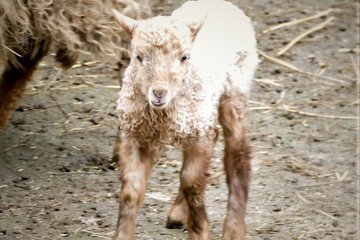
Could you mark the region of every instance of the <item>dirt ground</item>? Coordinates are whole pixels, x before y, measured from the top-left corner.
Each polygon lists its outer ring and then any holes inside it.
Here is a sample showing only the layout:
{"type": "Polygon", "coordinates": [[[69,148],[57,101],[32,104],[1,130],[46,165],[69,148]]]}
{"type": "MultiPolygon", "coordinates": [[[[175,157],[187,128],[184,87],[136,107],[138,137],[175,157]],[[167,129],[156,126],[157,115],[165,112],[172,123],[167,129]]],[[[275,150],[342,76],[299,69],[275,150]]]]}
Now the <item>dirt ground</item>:
{"type": "MultiPolygon", "coordinates": [[[[250,137],[254,150],[254,168],[247,214],[248,236],[249,240],[308,239],[350,240],[360,239],[359,226],[359,121],[359,18],[359,1],[342,0],[298,1],[272,0],[241,0],[235,1],[253,20],[257,33],[260,50],[264,53],[253,85],[250,104],[251,111],[249,122],[251,129],[250,137]],[[302,38],[279,58],[276,54],[297,36],[328,20],[325,27],[302,38]],[[267,31],[270,27],[311,16],[327,10],[322,16],[283,28],[267,31]]],[[[117,119],[115,109],[118,87],[118,72],[115,66],[101,66],[87,55],[68,72],[60,72],[50,57],[45,58],[6,128],[0,132],[0,239],[111,239],[117,218],[119,184],[117,165],[111,162],[112,148],[116,133],[117,119]]],[[[145,201],[137,220],[137,239],[186,239],[186,230],[170,230],[165,228],[166,212],[175,196],[181,162],[179,152],[170,152],[163,156],[151,175],[145,201]]],[[[206,201],[212,238],[220,239],[227,197],[227,190],[221,161],[223,145],[220,138],[213,161],[206,201]]],[[[182,3],[181,1],[166,1],[154,2],[154,12],[167,13],[182,3]]]]}

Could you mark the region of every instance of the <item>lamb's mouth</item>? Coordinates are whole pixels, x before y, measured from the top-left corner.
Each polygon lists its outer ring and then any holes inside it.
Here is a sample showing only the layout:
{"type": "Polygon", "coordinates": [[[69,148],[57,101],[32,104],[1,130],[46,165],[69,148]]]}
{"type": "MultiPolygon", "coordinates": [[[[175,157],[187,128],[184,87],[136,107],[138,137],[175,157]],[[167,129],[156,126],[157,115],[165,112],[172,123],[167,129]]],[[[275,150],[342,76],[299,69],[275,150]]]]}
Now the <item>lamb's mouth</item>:
{"type": "Polygon", "coordinates": [[[162,109],[166,107],[166,102],[165,102],[160,99],[155,99],[157,100],[152,100],[150,103],[151,107],[158,108],[158,109],[162,109]]]}
{"type": "Polygon", "coordinates": [[[151,107],[154,109],[159,109],[157,110],[163,109],[167,107],[170,99],[167,90],[160,89],[154,90],[155,89],[150,89],[149,93],[149,97],[148,99],[150,107],[151,107]]]}

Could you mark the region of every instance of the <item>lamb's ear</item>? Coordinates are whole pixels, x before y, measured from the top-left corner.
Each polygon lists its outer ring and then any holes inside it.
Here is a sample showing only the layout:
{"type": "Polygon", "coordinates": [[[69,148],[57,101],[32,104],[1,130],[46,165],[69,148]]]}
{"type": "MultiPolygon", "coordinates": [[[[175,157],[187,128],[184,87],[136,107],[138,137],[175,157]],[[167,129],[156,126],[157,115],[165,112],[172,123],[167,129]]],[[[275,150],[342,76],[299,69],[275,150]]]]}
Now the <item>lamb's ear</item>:
{"type": "Polygon", "coordinates": [[[200,30],[203,25],[204,22],[206,17],[205,17],[202,19],[198,20],[194,22],[186,23],[190,29],[192,36],[192,40],[195,40],[196,36],[200,30]]]}
{"type": "Polygon", "coordinates": [[[112,9],[112,11],[114,15],[115,18],[119,24],[124,30],[124,31],[128,33],[131,38],[133,33],[133,32],[138,22],[135,20],[122,14],[118,11],[116,9],[112,9]]]}
{"type": "Polygon", "coordinates": [[[189,1],[185,3],[181,6],[181,7],[173,12],[171,16],[183,22],[189,27],[192,34],[193,40],[194,40],[197,34],[201,28],[204,23],[207,16],[207,10],[196,1],[189,1]]]}

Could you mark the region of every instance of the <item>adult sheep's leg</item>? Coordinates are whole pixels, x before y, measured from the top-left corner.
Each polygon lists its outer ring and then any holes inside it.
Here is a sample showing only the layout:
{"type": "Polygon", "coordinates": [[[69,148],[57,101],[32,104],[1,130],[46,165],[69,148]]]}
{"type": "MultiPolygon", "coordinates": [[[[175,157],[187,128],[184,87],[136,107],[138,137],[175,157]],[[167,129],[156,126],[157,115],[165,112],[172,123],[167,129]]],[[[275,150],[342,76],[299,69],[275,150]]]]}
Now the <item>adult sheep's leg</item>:
{"type": "MultiPolygon", "coordinates": [[[[183,192],[178,194],[178,201],[182,199],[182,193],[186,203],[179,203],[183,206],[183,210],[188,211],[187,228],[189,233],[188,238],[190,240],[206,240],[210,239],[208,227],[208,222],[204,200],[204,194],[207,182],[209,165],[213,152],[214,145],[216,138],[216,130],[209,132],[208,136],[203,138],[192,144],[184,150],[184,156],[182,169],[180,175],[180,191],[183,192]]],[[[174,216],[171,213],[170,216],[174,216]]]]}
{"type": "MultiPolygon", "coordinates": [[[[16,107],[17,101],[21,96],[25,89],[27,82],[31,80],[32,75],[43,56],[47,54],[49,47],[49,41],[45,40],[38,42],[30,39],[27,48],[26,46],[27,51],[21,57],[13,54],[7,62],[3,72],[0,79],[0,129],[4,127],[8,118],[11,113],[16,107]]],[[[13,49],[16,51],[18,49],[13,49]]]]}
{"type": "Polygon", "coordinates": [[[120,179],[122,183],[120,195],[120,203],[118,219],[116,231],[113,240],[128,240],[134,238],[135,230],[135,222],[138,209],[142,202],[144,197],[147,181],[147,179],[151,169],[158,157],[158,154],[156,150],[151,149],[145,145],[140,145],[135,141],[127,139],[123,139],[120,141],[119,152],[119,157],[120,179]]]}
{"type": "Polygon", "coordinates": [[[227,184],[229,189],[229,194],[226,217],[224,225],[223,235],[222,240],[245,240],[245,210],[248,197],[249,185],[251,168],[250,161],[251,149],[245,135],[244,117],[246,114],[246,98],[241,94],[235,92],[231,94],[222,96],[219,109],[219,119],[224,131],[225,149],[224,164],[226,175],[227,184]]]}

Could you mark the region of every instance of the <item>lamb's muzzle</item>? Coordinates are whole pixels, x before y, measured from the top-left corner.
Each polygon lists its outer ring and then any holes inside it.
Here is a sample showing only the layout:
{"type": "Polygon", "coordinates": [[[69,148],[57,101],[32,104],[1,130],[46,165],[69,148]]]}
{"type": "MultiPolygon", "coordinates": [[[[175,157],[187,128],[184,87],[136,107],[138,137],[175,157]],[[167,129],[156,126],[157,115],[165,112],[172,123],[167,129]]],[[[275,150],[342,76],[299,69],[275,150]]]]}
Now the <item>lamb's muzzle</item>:
{"type": "Polygon", "coordinates": [[[119,96],[117,108],[119,113],[119,134],[114,149],[114,158],[119,160],[120,178],[122,183],[120,195],[120,204],[118,221],[114,240],[128,240],[134,238],[136,213],[143,200],[148,176],[152,168],[158,160],[162,149],[168,145],[180,148],[183,153],[183,164],[180,174],[180,185],[178,194],[168,213],[167,227],[172,228],[187,225],[189,240],[208,240],[210,237],[204,197],[210,163],[218,133],[217,123],[221,125],[224,135],[224,166],[229,193],[227,210],[222,240],[245,240],[245,212],[249,189],[251,149],[246,137],[245,118],[247,114],[247,99],[250,86],[258,61],[255,36],[250,20],[235,6],[223,0],[202,0],[188,2],[168,16],[155,17],[144,21],[136,21],[113,10],[118,22],[130,36],[132,49],[130,65],[126,70],[119,96]]]}
{"type": "Polygon", "coordinates": [[[166,82],[161,83],[161,82],[155,85],[154,83],[152,87],[150,87],[148,97],[150,106],[155,109],[162,109],[166,108],[169,104],[171,100],[170,96],[169,95],[169,91],[163,86],[165,85],[166,86],[167,85],[166,82]]]}

